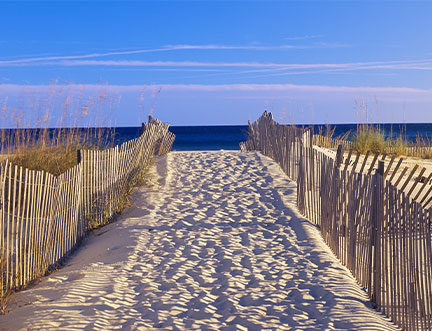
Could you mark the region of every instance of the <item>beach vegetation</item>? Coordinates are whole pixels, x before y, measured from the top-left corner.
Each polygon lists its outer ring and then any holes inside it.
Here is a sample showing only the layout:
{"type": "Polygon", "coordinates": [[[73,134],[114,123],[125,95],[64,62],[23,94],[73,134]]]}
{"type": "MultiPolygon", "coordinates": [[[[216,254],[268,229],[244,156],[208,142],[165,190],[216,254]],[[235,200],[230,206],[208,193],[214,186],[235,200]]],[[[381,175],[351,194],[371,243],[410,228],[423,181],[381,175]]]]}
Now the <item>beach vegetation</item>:
{"type": "Polygon", "coordinates": [[[350,148],[363,154],[368,152],[402,156],[402,155],[427,159],[432,159],[432,138],[424,135],[418,134],[415,140],[411,142],[405,135],[403,130],[396,136],[394,137],[392,127],[388,136],[381,126],[373,124],[358,124],[356,130],[352,135],[349,131],[334,138],[335,126],[328,125],[319,127],[317,137],[314,142],[319,146],[326,148],[336,148],[340,143],[346,148],[350,148]]]}
{"type": "Polygon", "coordinates": [[[315,139],[315,143],[319,145],[318,146],[327,148],[331,148],[335,147],[335,144],[341,144],[345,145],[349,141],[349,137],[352,131],[348,131],[342,134],[335,137],[334,138],[336,127],[327,123],[323,126],[318,126],[318,139],[315,139]]]}
{"type": "Polygon", "coordinates": [[[397,156],[406,155],[408,155],[408,147],[409,143],[407,139],[403,138],[402,134],[401,136],[391,139],[391,150],[389,154],[393,154],[397,156]]]}
{"type": "MultiPolygon", "coordinates": [[[[82,129],[76,128],[72,128],[64,129],[60,128],[50,129],[45,128],[43,129],[16,129],[13,133],[13,137],[9,136],[9,141],[2,141],[2,155],[4,159],[8,158],[13,164],[35,170],[42,170],[57,176],[76,165],[78,161],[78,150],[85,149],[102,149],[114,146],[113,138],[115,134],[115,129],[107,128],[82,129]]],[[[4,131],[7,129],[0,129],[0,135],[5,136],[4,131]]]]}
{"type": "Polygon", "coordinates": [[[7,97],[0,101],[1,108],[0,115],[0,158],[3,160],[7,159],[14,164],[34,170],[42,170],[55,175],[60,175],[77,164],[77,151],[81,149],[95,149],[99,150],[114,146],[115,129],[104,118],[103,112],[111,105],[110,99],[102,86],[98,93],[92,97],[84,97],[73,92],[65,92],[65,87],[59,87],[54,84],[50,88],[49,96],[42,103],[38,100],[16,100],[12,106],[7,97]],[[24,115],[22,104],[31,104],[25,109],[27,113],[31,108],[37,116],[24,115]]]}
{"type": "Polygon", "coordinates": [[[372,126],[367,124],[362,124],[357,126],[356,132],[352,140],[353,149],[363,154],[367,153],[368,150],[374,153],[378,152],[383,153],[389,145],[389,141],[386,140],[383,130],[379,127],[372,126]]]}

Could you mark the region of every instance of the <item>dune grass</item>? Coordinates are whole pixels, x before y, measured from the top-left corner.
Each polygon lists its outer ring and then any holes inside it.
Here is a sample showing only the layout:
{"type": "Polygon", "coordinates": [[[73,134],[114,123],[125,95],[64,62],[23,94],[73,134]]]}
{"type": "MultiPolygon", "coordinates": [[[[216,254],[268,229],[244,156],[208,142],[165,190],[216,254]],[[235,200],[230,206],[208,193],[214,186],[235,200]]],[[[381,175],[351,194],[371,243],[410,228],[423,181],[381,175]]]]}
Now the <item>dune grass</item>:
{"type": "Polygon", "coordinates": [[[353,149],[363,154],[367,153],[368,150],[375,153],[378,152],[382,153],[388,149],[390,141],[386,140],[385,136],[383,131],[378,127],[371,126],[367,124],[358,125],[357,130],[352,140],[353,144],[353,149]]]}
{"type": "Polygon", "coordinates": [[[349,136],[351,132],[349,131],[341,135],[334,137],[334,135],[336,127],[326,123],[324,126],[319,126],[318,129],[318,136],[322,139],[317,139],[317,142],[319,146],[327,148],[332,148],[335,142],[337,143],[346,142],[348,141],[349,136]]]}
{"type": "Polygon", "coordinates": [[[432,159],[432,138],[425,136],[419,134],[414,141],[409,141],[402,131],[398,136],[393,136],[393,129],[387,137],[382,129],[379,125],[363,124],[358,124],[355,132],[350,137],[350,131],[340,136],[334,138],[335,127],[328,125],[319,128],[318,136],[322,138],[316,140],[323,142],[321,147],[332,148],[335,143],[345,142],[344,146],[349,146],[354,150],[364,154],[368,152],[386,154],[401,156],[402,155],[427,159],[432,159]]]}
{"type": "Polygon", "coordinates": [[[103,128],[112,126],[106,121],[104,112],[111,107],[112,103],[103,86],[95,96],[88,97],[72,92],[66,88],[52,84],[48,98],[42,102],[37,98],[29,100],[16,100],[13,105],[8,98],[0,102],[1,107],[0,112],[0,148],[1,160],[7,159],[16,165],[21,166],[34,170],[43,170],[55,175],[59,175],[77,164],[77,150],[82,149],[102,149],[114,146],[114,129],[103,128]],[[21,105],[26,104],[25,116],[21,105]]]}
{"type": "Polygon", "coordinates": [[[379,125],[359,124],[355,133],[351,139],[351,145],[354,150],[359,152],[365,154],[369,151],[373,153],[389,154],[399,156],[404,155],[408,155],[410,151],[410,146],[413,146],[402,133],[397,137],[393,136],[392,129],[389,136],[386,137],[383,129],[379,125]]]}
{"type": "MultiPolygon", "coordinates": [[[[4,158],[7,157],[13,164],[35,170],[42,170],[50,173],[54,175],[59,175],[77,164],[77,151],[81,149],[103,149],[114,145],[113,137],[115,133],[113,129],[98,128],[92,129],[81,129],[75,128],[63,129],[22,130],[13,130],[13,137],[8,136],[8,141],[2,140],[2,152],[4,158]]],[[[0,136],[5,137],[4,129],[0,129],[0,136]]]]}
{"type": "Polygon", "coordinates": [[[364,124],[358,126],[357,132],[353,139],[353,148],[362,153],[366,153],[368,150],[375,153],[376,152],[390,154],[398,156],[402,156],[402,155],[422,158],[424,159],[428,159],[432,158],[432,141],[429,137],[418,134],[415,141],[409,141],[403,133],[400,133],[399,136],[394,137],[391,129],[390,135],[386,137],[383,130],[379,126],[375,126],[364,124]]]}

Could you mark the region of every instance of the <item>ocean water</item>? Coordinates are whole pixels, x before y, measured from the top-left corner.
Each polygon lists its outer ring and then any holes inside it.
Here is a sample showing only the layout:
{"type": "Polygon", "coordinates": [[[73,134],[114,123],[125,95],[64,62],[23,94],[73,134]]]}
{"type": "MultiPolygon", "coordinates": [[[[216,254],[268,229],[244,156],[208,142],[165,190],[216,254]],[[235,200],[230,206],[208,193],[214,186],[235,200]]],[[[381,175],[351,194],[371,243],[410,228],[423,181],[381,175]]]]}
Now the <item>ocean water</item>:
{"type": "MultiPolygon", "coordinates": [[[[172,150],[182,151],[193,150],[239,150],[239,142],[247,140],[247,125],[241,126],[171,126],[170,129],[176,136],[172,150]]],[[[411,141],[415,141],[417,136],[432,138],[432,123],[412,123],[408,124],[381,124],[380,127],[388,138],[391,134],[395,137],[402,136],[411,141]]],[[[113,135],[115,144],[119,144],[139,136],[141,131],[141,127],[118,127],[113,130],[106,130],[107,135],[113,135]]],[[[351,135],[355,134],[357,124],[338,124],[332,125],[335,129],[334,137],[350,132],[351,135]]],[[[16,129],[6,129],[5,134],[13,136],[16,129]]],[[[316,133],[318,133],[320,125],[311,125],[316,133]]],[[[84,132],[90,129],[78,129],[84,132]]],[[[111,137],[106,137],[108,141],[111,137]]]]}
{"type": "MultiPolygon", "coordinates": [[[[221,149],[230,150],[239,150],[239,143],[246,140],[248,127],[246,125],[242,126],[173,126],[169,129],[177,136],[173,146],[173,150],[183,151],[186,150],[217,150],[221,149]]],[[[392,136],[397,138],[401,135],[410,141],[414,141],[418,135],[426,137],[432,138],[432,123],[419,123],[401,124],[398,123],[394,124],[382,124],[378,126],[383,130],[386,137],[392,136]]],[[[350,132],[351,137],[356,133],[357,124],[338,124],[330,126],[335,127],[334,137],[350,132]]],[[[321,125],[311,125],[317,134],[321,125]]]]}
{"type": "MultiPolygon", "coordinates": [[[[175,134],[176,138],[173,145],[172,150],[180,151],[195,150],[218,150],[222,149],[231,150],[239,150],[239,143],[246,140],[248,127],[246,126],[170,126],[169,130],[175,134]]],[[[114,140],[115,144],[119,144],[139,136],[141,132],[141,127],[118,127],[113,130],[107,130],[107,132],[114,132],[114,140]]]]}
{"type": "Polygon", "coordinates": [[[239,150],[239,143],[246,140],[248,127],[246,126],[172,126],[170,129],[176,136],[172,149],[177,151],[192,150],[218,150],[222,149],[227,150],[239,150]]]}
{"type": "MultiPolygon", "coordinates": [[[[222,149],[229,150],[239,150],[239,143],[246,140],[248,127],[247,126],[170,126],[169,130],[175,134],[176,138],[173,145],[172,150],[180,151],[195,150],[218,150],[222,149]]],[[[141,131],[141,127],[118,127],[114,129],[115,133],[114,140],[116,145],[129,140],[138,137],[141,131]]]]}

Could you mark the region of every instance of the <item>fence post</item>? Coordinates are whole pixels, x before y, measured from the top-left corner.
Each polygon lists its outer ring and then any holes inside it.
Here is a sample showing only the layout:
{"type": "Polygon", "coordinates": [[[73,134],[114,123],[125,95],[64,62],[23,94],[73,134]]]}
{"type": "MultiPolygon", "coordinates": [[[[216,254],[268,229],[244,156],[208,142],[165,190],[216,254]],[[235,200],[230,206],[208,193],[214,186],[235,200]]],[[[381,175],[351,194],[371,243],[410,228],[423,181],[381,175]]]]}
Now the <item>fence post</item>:
{"type": "Polygon", "coordinates": [[[310,166],[309,168],[310,172],[309,189],[311,191],[313,190],[314,182],[315,171],[314,162],[314,158],[313,141],[314,133],[313,128],[310,128],[309,134],[310,132],[309,141],[309,162],[310,166]]]}
{"type": "Polygon", "coordinates": [[[300,212],[304,215],[305,210],[304,209],[304,203],[305,197],[304,195],[306,190],[305,183],[305,172],[304,165],[305,167],[303,156],[304,143],[303,140],[303,134],[304,132],[302,131],[300,136],[299,143],[299,162],[298,166],[297,183],[297,205],[300,212]]]}
{"type": "Polygon", "coordinates": [[[77,164],[80,164],[82,159],[81,155],[81,151],[79,148],[77,151],[77,164]]]}
{"type": "Polygon", "coordinates": [[[343,147],[340,143],[340,146],[339,144],[337,150],[335,166],[338,168],[339,168],[343,161],[343,147]]]}
{"type": "Polygon", "coordinates": [[[372,273],[370,276],[370,287],[372,290],[372,295],[371,300],[375,303],[377,308],[381,309],[380,298],[381,287],[380,285],[381,277],[380,273],[381,267],[381,249],[380,245],[381,233],[381,228],[384,216],[384,161],[380,160],[378,163],[378,168],[373,178],[373,200],[372,198],[373,208],[371,230],[371,245],[370,256],[371,258],[370,263],[372,264],[371,269],[372,273]]]}
{"type": "Polygon", "coordinates": [[[142,122],[141,129],[141,135],[144,133],[145,129],[145,127],[146,123],[142,122]]]}

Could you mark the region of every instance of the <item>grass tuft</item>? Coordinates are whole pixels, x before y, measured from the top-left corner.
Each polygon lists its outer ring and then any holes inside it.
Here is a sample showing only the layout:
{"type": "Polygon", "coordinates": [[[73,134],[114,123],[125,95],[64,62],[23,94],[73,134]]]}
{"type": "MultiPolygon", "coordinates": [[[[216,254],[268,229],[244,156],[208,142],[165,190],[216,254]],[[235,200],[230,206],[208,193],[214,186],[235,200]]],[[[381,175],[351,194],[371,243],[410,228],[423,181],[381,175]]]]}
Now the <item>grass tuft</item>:
{"type": "Polygon", "coordinates": [[[99,128],[89,129],[70,128],[68,129],[43,129],[39,130],[19,129],[14,130],[13,137],[11,137],[9,129],[0,129],[0,136],[9,138],[2,141],[2,154],[3,158],[8,158],[13,164],[35,170],[42,170],[57,176],[63,173],[77,164],[77,151],[81,149],[102,149],[114,146],[113,138],[115,133],[114,129],[99,128]],[[5,131],[9,131],[7,136],[5,131]]]}
{"type": "Polygon", "coordinates": [[[376,127],[365,124],[359,125],[353,139],[353,148],[361,153],[365,154],[368,150],[374,153],[378,152],[383,153],[386,149],[388,143],[385,138],[384,133],[379,127],[376,127]]]}

